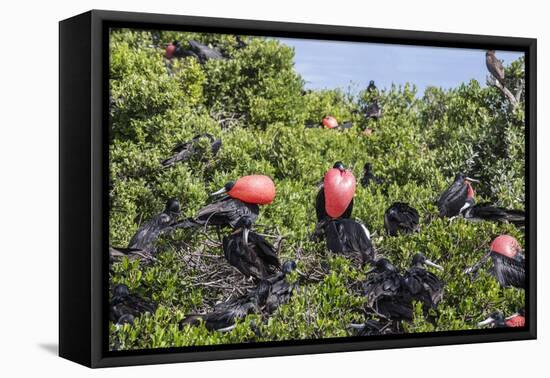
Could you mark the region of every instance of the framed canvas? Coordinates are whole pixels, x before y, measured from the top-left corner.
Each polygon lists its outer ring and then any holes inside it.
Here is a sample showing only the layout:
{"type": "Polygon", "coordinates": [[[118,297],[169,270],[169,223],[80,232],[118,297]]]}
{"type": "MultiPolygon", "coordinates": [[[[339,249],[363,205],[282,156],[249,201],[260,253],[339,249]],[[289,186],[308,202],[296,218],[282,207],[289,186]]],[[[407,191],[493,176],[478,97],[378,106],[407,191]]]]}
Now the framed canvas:
{"type": "Polygon", "coordinates": [[[88,366],[99,367],[531,339],[536,338],[536,39],[103,11],[94,10],[60,22],[60,356],[88,366]]]}

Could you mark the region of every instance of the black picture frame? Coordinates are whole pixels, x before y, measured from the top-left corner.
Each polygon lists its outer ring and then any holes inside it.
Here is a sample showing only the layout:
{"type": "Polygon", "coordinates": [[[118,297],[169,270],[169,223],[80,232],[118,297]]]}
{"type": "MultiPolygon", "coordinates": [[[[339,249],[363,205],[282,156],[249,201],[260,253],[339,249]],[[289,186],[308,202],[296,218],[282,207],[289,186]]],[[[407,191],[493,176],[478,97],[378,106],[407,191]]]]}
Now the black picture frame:
{"type": "Polygon", "coordinates": [[[59,356],[90,367],[101,367],[288,355],[441,345],[535,339],[537,334],[536,297],[536,82],[537,47],[536,39],[479,35],[458,34],[260,21],[93,10],[60,22],[59,76],[60,158],[59,291],[59,356]],[[525,53],[526,82],[526,210],[528,215],[526,226],[526,265],[528,281],[526,289],[526,327],[515,330],[491,329],[480,331],[463,331],[334,339],[290,341],[257,344],[221,345],[209,347],[110,352],[106,347],[107,327],[106,284],[108,264],[108,242],[106,189],[108,142],[106,129],[108,105],[108,31],[110,27],[182,30],[335,40],[372,42],[392,44],[521,51],[525,53]]]}

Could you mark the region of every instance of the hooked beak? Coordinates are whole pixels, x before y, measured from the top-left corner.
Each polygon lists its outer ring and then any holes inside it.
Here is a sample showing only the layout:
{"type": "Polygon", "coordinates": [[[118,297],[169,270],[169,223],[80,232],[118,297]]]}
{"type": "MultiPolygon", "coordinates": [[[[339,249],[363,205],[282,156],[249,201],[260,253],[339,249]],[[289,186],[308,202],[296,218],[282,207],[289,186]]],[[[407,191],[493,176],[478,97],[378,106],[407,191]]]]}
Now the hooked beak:
{"type": "Polygon", "coordinates": [[[492,324],[493,322],[494,324],[495,319],[491,317],[490,317],[485,320],[478,323],[478,327],[480,327],[492,324]]]}
{"type": "Polygon", "coordinates": [[[464,177],[466,178],[464,179],[471,182],[480,183],[480,181],[479,180],[468,177],[464,177]]]}
{"type": "Polygon", "coordinates": [[[225,187],[215,192],[210,194],[210,196],[214,196],[222,194],[227,192],[227,190],[225,187]]]}
{"type": "Polygon", "coordinates": [[[296,272],[299,276],[306,277],[306,275],[298,269],[295,269],[296,272]]]}
{"type": "Polygon", "coordinates": [[[435,268],[442,271],[445,269],[443,267],[429,260],[425,260],[425,264],[426,264],[435,268]]]}
{"type": "Polygon", "coordinates": [[[243,238],[245,245],[248,245],[248,238],[250,230],[248,228],[244,228],[243,231],[243,238]]]}
{"type": "Polygon", "coordinates": [[[359,324],[355,323],[352,323],[348,325],[348,328],[359,330],[362,330],[363,329],[365,325],[363,323],[359,324]]]}

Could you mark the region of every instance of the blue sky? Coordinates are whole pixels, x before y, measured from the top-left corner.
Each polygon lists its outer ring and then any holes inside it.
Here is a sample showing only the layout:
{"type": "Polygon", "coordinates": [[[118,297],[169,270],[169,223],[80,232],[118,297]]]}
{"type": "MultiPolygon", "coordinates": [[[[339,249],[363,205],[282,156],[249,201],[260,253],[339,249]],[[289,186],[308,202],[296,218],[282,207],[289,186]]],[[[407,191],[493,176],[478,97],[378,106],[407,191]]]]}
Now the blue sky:
{"type": "MultiPolygon", "coordinates": [[[[351,82],[355,84],[352,90],[365,89],[370,79],[374,80],[379,88],[388,88],[393,84],[415,83],[421,95],[427,86],[450,88],[474,79],[484,85],[488,73],[485,64],[485,50],[411,46],[347,42],[278,38],[281,42],[295,48],[295,68],[306,81],[306,87],[311,89],[334,88],[348,88],[351,82]]],[[[496,55],[506,65],[523,55],[524,53],[497,51],[496,55]]]]}

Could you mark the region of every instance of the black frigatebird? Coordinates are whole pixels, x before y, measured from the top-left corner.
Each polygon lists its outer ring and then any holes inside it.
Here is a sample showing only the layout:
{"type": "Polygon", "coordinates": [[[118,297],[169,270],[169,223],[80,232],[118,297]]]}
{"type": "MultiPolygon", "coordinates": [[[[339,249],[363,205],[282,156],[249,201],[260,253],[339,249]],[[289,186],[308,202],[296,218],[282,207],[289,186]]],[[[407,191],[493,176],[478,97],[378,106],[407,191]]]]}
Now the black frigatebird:
{"type": "Polygon", "coordinates": [[[199,59],[198,55],[191,50],[190,49],[186,49],[182,46],[180,42],[176,40],[171,43],[168,44],[165,50],[165,56],[167,59],[178,58],[193,57],[199,59]]]}
{"type": "Polygon", "coordinates": [[[333,219],[324,221],[323,229],[327,247],[331,252],[346,255],[351,255],[355,254],[359,255],[361,263],[363,264],[373,259],[375,255],[375,251],[370,237],[370,233],[365,225],[355,220],[343,218],[333,219]]]}
{"type": "Polygon", "coordinates": [[[467,201],[469,192],[474,192],[470,182],[480,182],[468,177],[461,173],[460,173],[455,176],[454,182],[443,192],[438,201],[437,204],[439,211],[439,216],[444,217],[454,217],[459,215],[464,208],[471,206],[467,201]]]}
{"type": "Polygon", "coordinates": [[[239,227],[242,218],[248,218],[253,224],[259,214],[259,205],[268,204],[272,202],[275,196],[275,187],[273,182],[269,177],[262,175],[252,175],[239,178],[237,181],[231,181],[225,184],[223,188],[216,192],[210,195],[215,196],[223,196],[199,210],[195,218],[189,218],[177,223],[172,227],[179,228],[191,228],[210,225],[217,226],[229,226],[235,229],[239,227]]]}
{"type": "Polygon", "coordinates": [[[363,173],[363,177],[362,177],[360,182],[363,187],[367,187],[371,184],[375,184],[379,185],[382,183],[382,179],[374,175],[373,170],[372,163],[368,162],[364,165],[363,173]]]}
{"type": "Polygon", "coordinates": [[[156,252],[156,248],[154,244],[160,235],[173,230],[172,225],[180,214],[180,203],[175,199],[171,198],[166,202],[165,209],[160,213],[154,216],[148,221],[138,228],[138,229],[131,239],[127,248],[115,247],[109,247],[110,261],[118,257],[126,256],[130,258],[137,258],[150,261],[154,260],[153,256],[156,252]]]}
{"type": "Polygon", "coordinates": [[[275,312],[279,306],[288,303],[294,292],[298,290],[298,282],[288,282],[287,277],[291,272],[296,271],[298,275],[303,276],[302,272],[297,269],[297,263],[293,260],[289,260],[284,262],[281,268],[282,270],[266,280],[270,285],[269,295],[267,296],[264,311],[269,315],[275,312]]]}
{"type": "Polygon", "coordinates": [[[425,270],[424,265],[434,266],[438,269],[444,268],[426,259],[423,254],[417,254],[413,257],[411,266],[404,275],[400,274],[393,264],[389,260],[382,258],[373,262],[374,267],[368,274],[372,274],[362,286],[367,299],[367,308],[373,311],[378,315],[390,320],[413,320],[413,301],[421,301],[425,314],[430,309],[436,309],[443,294],[443,285],[437,276],[425,270]]]}
{"type": "Polygon", "coordinates": [[[215,139],[212,135],[208,133],[198,135],[194,136],[191,140],[186,142],[180,143],[173,148],[172,152],[174,153],[173,156],[162,161],[161,164],[164,167],[168,167],[173,165],[178,162],[184,162],[188,161],[191,157],[201,152],[198,148],[198,142],[203,138],[207,138],[210,143],[210,149],[213,156],[217,154],[221,147],[222,143],[221,139],[215,139]]]}
{"type": "Polygon", "coordinates": [[[476,222],[484,220],[488,221],[503,222],[511,223],[517,226],[524,226],[525,220],[525,213],[520,210],[510,210],[500,207],[494,206],[488,202],[477,204],[475,202],[475,192],[470,182],[467,182],[468,187],[466,203],[465,204],[460,211],[460,214],[467,220],[476,222]]]}
{"type": "Polygon", "coordinates": [[[404,275],[404,285],[410,293],[413,300],[420,301],[423,305],[426,313],[428,309],[436,309],[439,302],[442,300],[443,296],[444,287],[443,283],[436,275],[425,269],[426,265],[430,266],[442,271],[443,267],[427,259],[424,254],[418,253],[413,256],[411,265],[404,275]]]}
{"type": "Polygon", "coordinates": [[[280,262],[273,245],[266,240],[263,236],[251,230],[252,226],[252,220],[248,217],[243,217],[237,224],[238,229],[229,236],[223,237],[223,247],[224,255],[228,262],[240,271],[243,275],[257,279],[262,279],[272,275],[280,268],[280,262]]]}
{"type": "Polygon", "coordinates": [[[419,215],[417,210],[405,203],[399,202],[394,202],[386,211],[384,217],[384,226],[387,233],[391,236],[396,236],[399,234],[406,234],[419,231],[419,215]]]}
{"type": "Polygon", "coordinates": [[[487,50],[486,53],[486,65],[488,70],[495,79],[499,81],[504,86],[505,71],[504,67],[502,63],[496,56],[494,50],[487,50]]]}
{"type": "Polygon", "coordinates": [[[166,202],[165,209],[160,213],[153,217],[139,228],[128,244],[128,248],[135,249],[139,249],[145,251],[155,252],[154,243],[160,234],[170,230],[173,223],[180,214],[180,203],[175,199],[171,198],[166,202]]]}
{"type": "Polygon", "coordinates": [[[110,320],[117,324],[133,323],[135,317],[141,314],[146,313],[154,314],[158,305],[148,300],[142,298],[136,294],[131,294],[127,286],[123,284],[118,284],[113,288],[111,301],[109,307],[110,320]]]}
{"type": "Polygon", "coordinates": [[[179,41],[175,41],[169,44],[165,50],[165,54],[166,58],[170,59],[175,58],[181,58],[190,56],[198,59],[199,63],[203,64],[212,59],[222,59],[224,58],[220,51],[198,42],[193,40],[188,40],[188,48],[184,48],[179,41]]]}
{"type": "Polygon", "coordinates": [[[367,88],[367,92],[370,93],[378,94],[378,90],[375,84],[375,82],[374,80],[370,80],[368,85],[367,88]]]}
{"type": "Polygon", "coordinates": [[[382,107],[377,99],[376,99],[367,105],[365,110],[365,114],[364,114],[366,119],[373,119],[377,120],[381,118],[383,114],[383,110],[382,107]]]}
{"type": "Polygon", "coordinates": [[[525,327],[525,313],[524,308],[516,313],[510,316],[505,318],[502,312],[495,312],[491,314],[488,318],[478,323],[478,327],[483,327],[488,326],[498,328],[508,328],[525,327]]]}
{"type": "Polygon", "coordinates": [[[492,261],[492,266],[489,272],[494,276],[501,286],[506,287],[512,286],[518,288],[525,288],[525,256],[522,252],[519,244],[515,238],[509,235],[500,235],[492,241],[489,252],[484,256],[473,266],[465,270],[465,274],[474,273],[490,258],[492,261]]]}

